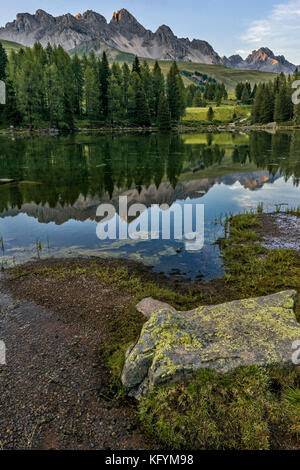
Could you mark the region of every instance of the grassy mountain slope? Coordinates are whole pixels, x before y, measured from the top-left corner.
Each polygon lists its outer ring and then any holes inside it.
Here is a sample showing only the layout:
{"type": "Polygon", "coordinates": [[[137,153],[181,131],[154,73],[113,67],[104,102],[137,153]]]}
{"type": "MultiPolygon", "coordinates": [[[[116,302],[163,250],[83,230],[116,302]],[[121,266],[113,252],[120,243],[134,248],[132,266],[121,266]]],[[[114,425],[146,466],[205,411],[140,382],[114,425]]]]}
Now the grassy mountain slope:
{"type": "MultiPolygon", "coordinates": [[[[211,65],[186,62],[178,62],[178,66],[181,71],[198,72],[206,74],[220,82],[224,83],[227,89],[232,92],[235,88],[238,82],[250,82],[252,86],[256,83],[265,82],[272,80],[276,77],[275,73],[255,71],[241,70],[232,69],[218,65],[211,65]]],[[[166,61],[161,61],[159,62],[164,74],[167,74],[170,67],[170,62],[166,61]]],[[[187,77],[183,77],[185,85],[188,85],[194,83],[187,77]]],[[[154,63],[154,61],[147,60],[150,64],[154,63]]]]}
{"type": "Polygon", "coordinates": [[[10,41],[4,40],[1,39],[0,41],[5,49],[7,53],[10,53],[12,50],[17,51],[22,47],[24,47],[21,44],[10,41]]]}

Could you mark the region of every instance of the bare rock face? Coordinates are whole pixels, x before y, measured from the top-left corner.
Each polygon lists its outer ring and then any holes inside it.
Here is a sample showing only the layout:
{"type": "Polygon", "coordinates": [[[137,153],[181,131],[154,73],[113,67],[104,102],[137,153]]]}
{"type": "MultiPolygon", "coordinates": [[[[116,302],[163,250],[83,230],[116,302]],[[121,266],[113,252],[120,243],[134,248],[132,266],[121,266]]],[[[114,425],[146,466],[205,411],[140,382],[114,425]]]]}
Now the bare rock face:
{"type": "MultiPolygon", "coordinates": [[[[280,366],[293,365],[293,343],[300,340],[300,326],[297,322],[295,312],[297,293],[293,291],[286,291],[269,296],[253,299],[241,300],[214,306],[204,306],[188,312],[176,312],[169,305],[156,312],[157,304],[153,304],[154,312],[144,326],[138,342],[128,349],[122,376],[122,382],[127,394],[138,399],[149,392],[155,386],[178,380],[201,369],[210,369],[220,373],[225,373],[239,367],[253,365],[263,366],[272,365],[280,366]]],[[[149,318],[149,300],[145,300],[143,306],[147,306],[146,311],[149,318]]]]}
{"type": "Polygon", "coordinates": [[[103,16],[91,10],[76,15],[66,14],[58,17],[54,17],[43,10],[37,10],[35,14],[22,13],[18,14],[15,21],[7,23],[5,27],[0,28],[0,38],[20,43],[27,46],[33,46],[34,42],[39,42],[45,47],[47,43],[60,45],[70,52],[81,52],[83,48],[100,50],[96,43],[105,42],[107,46],[124,52],[142,57],[163,60],[174,60],[210,64],[217,64],[232,68],[240,69],[290,73],[294,72],[296,67],[281,56],[276,56],[267,48],[262,48],[249,55],[245,61],[238,55],[221,58],[211,45],[205,41],[197,39],[191,41],[187,38],[178,38],[167,25],[161,25],[155,33],[144,28],[128,10],[122,9],[114,13],[109,24],[103,16]]]}
{"type": "Polygon", "coordinates": [[[293,73],[297,67],[295,65],[287,61],[284,56],[277,56],[268,48],[264,47],[253,51],[244,61],[240,55],[234,55],[228,58],[226,57],[222,57],[222,63],[226,66],[232,68],[247,70],[258,70],[267,72],[284,73],[293,73]]]}

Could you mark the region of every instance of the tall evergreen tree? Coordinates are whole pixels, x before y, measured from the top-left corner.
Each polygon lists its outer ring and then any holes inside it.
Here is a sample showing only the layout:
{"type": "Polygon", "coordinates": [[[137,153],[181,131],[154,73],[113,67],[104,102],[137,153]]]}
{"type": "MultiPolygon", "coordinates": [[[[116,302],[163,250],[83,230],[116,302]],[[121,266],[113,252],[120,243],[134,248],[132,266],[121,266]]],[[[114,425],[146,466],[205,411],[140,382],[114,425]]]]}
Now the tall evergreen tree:
{"type": "Polygon", "coordinates": [[[8,59],[6,52],[1,42],[0,43],[0,80],[5,81],[6,75],[6,70],[8,59]]]}
{"type": "Polygon", "coordinates": [[[101,106],[101,110],[105,119],[106,118],[108,117],[109,109],[109,89],[110,73],[110,69],[106,53],[104,51],[103,53],[100,68],[100,86],[101,106]]]}
{"type": "Polygon", "coordinates": [[[4,112],[5,119],[8,123],[12,125],[17,126],[21,123],[21,115],[18,109],[15,91],[11,80],[7,79],[6,82],[6,102],[4,112]]]}
{"type": "Polygon", "coordinates": [[[214,120],[214,112],[212,107],[209,107],[207,114],[207,119],[210,123],[211,122],[214,120]]]}
{"type": "Polygon", "coordinates": [[[99,119],[100,111],[99,107],[100,95],[99,89],[98,85],[99,85],[97,74],[91,65],[88,65],[85,71],[84,78],[84,94],[86,110],[86,115],[91,119],[99,119]]]}
{"type": "Polygon", "coordinates": [[[193,101],[193,106],[196,107],[202,107],[203,103],[202,98],[202,94],[199,88],[198,88],[196,92],[195,93],[193,101]]]}
{"type": "Polygon", "coordinates": [[[167,92],[169,107],[171,115],[171,119],[174,121],[179,121],[182,116],[184,115],[185,111],[185,104],[184,87],[183,82],[178,69],[176,62],[174,62],[170,68],[167,78],[167,92]]]}
{"type": "Polygon", "coordinates": [[[139,126],[146,127],[150,125],[150,111],[145,92],[143,86],[142,82],[136,72],[133,73],[134,77],[135,85],[134,89],[135,93],[134,102],[134,111],[135,123],[139,126]]]}
{"type": "Polygon", "coordinates": [[[160,99],[161,94],[166,92],[165,91],[165,81],[164,76],[159,65],[157,61],[156,60],[152,73],[152,85],[154,97],[154,116],[157,117],[158,113],[158,107],[160,99]]]}
{"type": "Polygon", "coordinates": [[[72,59],[71,65],[73,73],[74,79],[74,85],[73,83],[74,91],[74,101],[73,99],[74,113],[77,115],[81,115],[82,106],[83,92],[83,71],[81,62],[77,54],[76,53],[72,59]]]}
{"type": "Polygon", "coordinates": [[[158,108],[158,125],[160,130],[165,131],[170,130],[171,126],[171,117],[167,99],[164,93],[162,93],[160,97],[158,108]]]}
{"type": "Polygon", "coordinates": [[[294,121],[297,126],[300,126],[300,104],[294,106],[294,121]]]}
{"type": "Polygon", "coordinates": [[[140,78],[141,76],[141,68],[139,59],[136,55],[135,57],[132,68],[132,72],[134,72],[138,74],[140,78]]]}

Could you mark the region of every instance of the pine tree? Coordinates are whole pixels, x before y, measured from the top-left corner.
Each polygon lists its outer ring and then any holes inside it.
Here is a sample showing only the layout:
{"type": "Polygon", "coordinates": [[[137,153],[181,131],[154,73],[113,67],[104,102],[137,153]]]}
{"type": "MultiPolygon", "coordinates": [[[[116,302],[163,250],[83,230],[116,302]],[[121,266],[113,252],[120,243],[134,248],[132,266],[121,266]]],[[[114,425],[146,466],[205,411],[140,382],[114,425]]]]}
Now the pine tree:
{"type": "Polygon", "coordinates": [[[5,50],[1,42],[0,43],[0,80],[5,81],[6,75],[6,68],[8,61],[7,55],[5,50]]]}
{"type": "Polygon", "coordinates": [[[217,106],[220,106],[222,101],[223,96],[223,92],[222,88],[218,87],[216,91],[215,98],[215,99],[217,106]]]}
{"type": "Polygon", "coordinates": [[[247,85],[246,84],[243,88],[243,90],[241,98],[242,103],[246,105],[249,104],[250,100],[250,98],[249,89],[247,85]]]}
{"type": "Polygon", "coordinates": [[[100,95],[98,84],[98,78],[95,71],[90,64],[88,65],[85,71],[84,78],[84,94],[86,109],[86,115],[91,119],[99,119],[100,111],[99,107],[100,95]]]}
{"type": "Polygon", "coordinates": [[[8,79],[6,81],[6,103],[4,113],[6,123],[7,122],[12,125],[17,126],[21,123],[21,115],[18,109],[17,104],[16,96],[12,81],[8,79]]]}
{"type": "Polygon", "coordinates": [[[132,72],[134,72],[138,74],[140,78],[141,76],[141,70],[139,58],[136,55],[133,63],[132,72]]]}
{"type": "Polygon", "coordinates": [[[207,119],[210,123],[211,122],[214,120],[214,112],[212,107],[209,107],[209,109],[207,113],[207,119]]]}
{"type": "Polygon", "coordinates": [[[274,118],[276,122],[284,122],[288,121],[292,118],[293,108],[291,97],[291,94],[288,87],[286,83],[283,83],[279,91],[276,95],[275,101],[275,105],[274,118]]]}
{"type": "Polygon", "coordinates": [[[182,116],[184,115],[185,111],[185,104],[184,87],[176,62],[173,62],[168,74],[167,79],[167,92],[169,107],[171,115],[171,119],[174,121],[179,121],[182,116]]]}
{"type": "Polygon", "coordinates": [[[160,130],[165,131],[170,130],[171,126],[171,119],[170,112],[168,104],[168,102],[164,93],[162,93],[160,97],[158,109],[158,125],[160,130]]]}
{"type": "Polygon", "coordinates": [[[121,84],[122,90],[122,108],[124,115],[124,116],[128,117],[128,104],[129,96],[130,76],[130,70],[127,63],[124,63],[122,67],[122,86],[121,84]]]}
{"type": "Polygon", "coordinates": [[[139,126],[146,127],[150,126],[150,111],[148,103],[146,97],[142,82],[138,75],[134,71],[133,75],[135,75],[134,79],[135,83],[134,91],[135,89],[134,106],[134,115],[135,123],[139,126]]]}
{"type": "Polygon", "coordinates": [[[197,89],[197,90],[194,96],[193,102],[193,106],[196,107],[202,107],[203,102],[202,101],[202,94],[200,90],[201,89],[197,89]]]}
{"type": "Polygon", "coordinates": [[[235,93],[237,100],[241,100],[243,91],[244,89],[244,85],[243,83],[239,83],[236,85],[235,92],[235,93]]]}
{"type": "Polygon", "coordinates": [[[157,61],[156,60],[152,73],[152,83],[154,98],[154,116],[157,117],[158,113],[158,107],[160,99],[161,94],[166,92],[165,91],[165,81],[164,76],[159,65],[157,61]]]}
{"type": "Polygon", "coordinates": [[[104,118],[107,118],[109,111],[109,91],[110,71],[109,64],[107,58],[107,56],[105,52],[103,52],[100,69],[100,86],[101,106],[101,110],[103,114],[104,118]]]}
{"type": "Polygon", "coordinates": [[[74,108],[74,112],[77,116],[81,114],[82,105],[83,93],[83,72],[81,62],[77,54],[75,54],[73,58],[71,63],[74,79],[74,102],[73,104],[74,108]]]}
{"type": "Polygon", "coordinates": [[[294,106],[294,121],[297,126],[300,126],[300,104],[294,106]]]}

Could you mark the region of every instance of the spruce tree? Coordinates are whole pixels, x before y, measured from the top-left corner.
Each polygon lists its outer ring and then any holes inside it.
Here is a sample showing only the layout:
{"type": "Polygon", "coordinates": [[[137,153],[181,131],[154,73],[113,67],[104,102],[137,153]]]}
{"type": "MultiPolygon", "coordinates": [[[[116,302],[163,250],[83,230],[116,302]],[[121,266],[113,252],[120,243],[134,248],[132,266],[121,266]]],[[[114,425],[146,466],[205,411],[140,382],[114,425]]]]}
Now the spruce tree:
{"type": "Polygon", "coordinates": [[[210,123],[211,122],[214,120],[214,112],[212,107],[209,107],[209,109],[207,113],[207,119],[210,123]]]}
{"type": "Polygon", "coordinates": [[[236,85],[235,92],[235,93],[237,100],[241,100],[243,91],[244,89],[244,85],[243,83],[239,83],[236,85]]]}
{"type": "Polygon", "coordinates": [[[286,83],[283,83],[280,88],[279,92],[276,94],[275,103],[275,107],[274,118],[276,122],[284,122],[288,121],[292,118],[293,108],[291,97],[291,94],[288,87],[286,83]]]}
{"type": "Polygon", "coordinates": [[[184,87],[176,62],[173,62],[168,74],[167,79],[167,92],[169,107],[171,115],[171,119],[174,121],[179,121],[182,116],[184,115],[185,111],[185,104],[184,87]]]}
{"type": "Polygon", "coordinates": [[[0,80],[5,81],[6,75],[6,68],[8,60],[8,58],[5,50],[1,42],[0,43],[0,80]]]}
{"type": "Polygon", "coordinates": [[[18,109],[15,91],[11,80],[7,79],[6,82],[6,103],[5,107],[4,112],[5,121],[10,124],[16,126],[20,124],[21,122],[21,115],[18,109]]]}
{"type": "Polygon", "coordinates": [[[138,74],[140,78],[141,76],[141,68],[139,59],[136,55],[135,57],[132,68],[132,72],[134,72],[138,74]]]}
{"type": "Polygon", "coordinates": [[[246,105],[249,104],[250,100],[249,88],[248,88],[246,84],[243,88],[243,92],[241,98],[242,103],[246,105]]]}
{"type": "Polygon", "coordinates": [[[91,65],[88,65],[85,71],[84,78],[84,94],[86,110],[86,115],[91,119],[99,119],[100,110],[99,108],[100,94],[98,84],[98,78],[95,71],[91,65]]]}
{"type": "Polygon", "coordinates": [[[76,115],[80,115],[81,113],[83,94],[83,72],[81,62],[77,54],[75,54],[73,58],[71,63],[74,79],[74,111],[76,115]]]}
{"type": "Polygon", "coordinates": [[[170,112],[168,104],[168,102],[164,93],[162,93],[160,97],[158,109],[158,126],[160,130],[165,131],[170,130],[171,126],[171,119],[170,112]]]}
{"type": "Polygon", "coordinates": [[[300,126],[300,104],[294,106],[294,121],[297,126],[300,126]]]}
{"type": "Polygon", "coordinates": [[[156,118],[158,114],[158,107],[160,99],[161,94],[166,92],[165,91],[165,81],[164,76],[159,65],[157,61],[156,60],[152,73],[152,86],[154,98],[154,114],[156,118]]]}
{"type": "Polygon", "coordinates": [[[146,97],[144,89],[140,80],[139,80],[137,88],[135,92],[135,123],[139,126],[146,127],[150,126],[150,111],[148,103],[146,97]]]}
{"type": "Polygon", "coordinates": [[[201,89],[198,89],[195,94],[194,97],[193,102],[193,106],[196,107],[202,107],[203,104],[202,99],[202,94],[200,90],[201,89]]]}
{"type": "Polygon", "coordinates": [[[109,89],[110,73],[110,69],[106,53],[104,51],[103,53],[100,68],[100,86],[101,106],[101,110],[103,114],[104,118],[107,118],[109,111],[109,89]]]}

